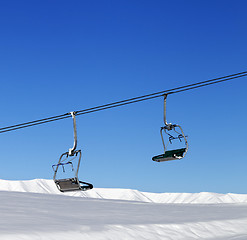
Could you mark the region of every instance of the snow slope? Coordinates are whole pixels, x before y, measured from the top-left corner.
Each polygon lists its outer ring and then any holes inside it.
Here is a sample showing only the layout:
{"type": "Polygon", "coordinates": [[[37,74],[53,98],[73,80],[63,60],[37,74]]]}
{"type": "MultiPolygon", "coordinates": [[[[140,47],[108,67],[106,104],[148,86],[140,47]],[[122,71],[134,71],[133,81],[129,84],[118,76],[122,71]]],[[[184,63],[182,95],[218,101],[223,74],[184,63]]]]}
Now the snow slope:
{"type": "Polygon", "coordinates": [[[202,203],[204,204],[227,203],[247,203],[247,194],[234,194],[230,193],[226,194],[210,193],[205,192],[197,193],[155,193],[141,192],[137,190],[127,189],[113,189],[95,188],[92,190],[84,192],[60,193],[57,189],[53,181],[54,180],[37,179],[32,180],[24,181],[16,181],[0,180],[0,191],[9,191],[28,192],[39,193],[60,194],[70,196],[85,197],[94,198],[113,199],[126,200],[146,202],[161,203],[191,203],[198,204],[202,203]]]}
{"type": "Polygon", "coordinates": [[[184,239],[189,240],[194,239],[247,240],[247,206],[246,195],[202,193],[196,194],[167,194],[143,193],[135,190],[113,189],[97,189],[86,192],[74,194],[76,197],[63,194],[58,191],[52,181],[38,179],[30,181],[0,181],[0,240],[81,240],[99,240],[103,239],[122,240],[154,240],[162,239],[177,240],[184,239]],[[121,198],[126,200],[115,200],[121,198]]]}

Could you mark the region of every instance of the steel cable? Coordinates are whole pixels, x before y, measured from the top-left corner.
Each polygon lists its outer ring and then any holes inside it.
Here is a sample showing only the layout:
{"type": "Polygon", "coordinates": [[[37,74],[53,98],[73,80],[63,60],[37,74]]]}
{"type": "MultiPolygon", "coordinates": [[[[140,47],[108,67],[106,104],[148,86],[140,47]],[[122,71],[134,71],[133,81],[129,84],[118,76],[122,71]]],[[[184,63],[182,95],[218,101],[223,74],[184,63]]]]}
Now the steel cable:
{"type": "MultiPolygon", "coordinates": [[[[98,106],[77,111],[75,111],[76,115],[80,115],[92,113],[99,111],[105,110],[130,104],[148,100],[160,97],[164,95],[165,94],[173,94],[182,92],[202,87],[227,81],[247,76],[247,71],[229,75],[200,82],[192,84],[186,85],[171,89],[148,94],[141,96],[123,100],[98,106]]],[[[65,119],[71,117],[71,113],[67,113],[55,116],[41,119],[23,123],[18,124],[6,127],[0,128],[0,133],[2,133],[16,130],[29,127],[38,125],[55,121],[65,119]]]]}

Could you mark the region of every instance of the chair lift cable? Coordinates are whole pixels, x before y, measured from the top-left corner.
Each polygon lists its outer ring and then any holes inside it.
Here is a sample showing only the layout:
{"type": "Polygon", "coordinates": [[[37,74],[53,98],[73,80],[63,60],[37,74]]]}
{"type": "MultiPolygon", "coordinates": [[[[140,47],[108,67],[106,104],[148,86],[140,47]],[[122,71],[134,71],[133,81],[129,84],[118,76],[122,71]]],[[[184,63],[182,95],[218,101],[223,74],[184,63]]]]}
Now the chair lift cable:
{"type": "MultiPolygon", "coordinates": [[[[123,100],[98,106],[77,111],[74,111],[76,116],[77,115],[81,115],[95,112],[113,108],[123,106],[129,104],[135,103],[160,97],[164,96],[164,94],[173,94],[182,92],[202,87],[231,80],[247,76],[247,71],[243,71],[245,72],[242,72],[208,80],[192,84],[186,85],[171,89],[153,93],[141,96],[123,100]]],[[[24,128],[38,125],[55,121],[60,120],[71,117],[70,113],[67,113],[55,116],[18,124],[6,127],[0,128],[0,133],[2,133],[16,130],[24,128]]]]}

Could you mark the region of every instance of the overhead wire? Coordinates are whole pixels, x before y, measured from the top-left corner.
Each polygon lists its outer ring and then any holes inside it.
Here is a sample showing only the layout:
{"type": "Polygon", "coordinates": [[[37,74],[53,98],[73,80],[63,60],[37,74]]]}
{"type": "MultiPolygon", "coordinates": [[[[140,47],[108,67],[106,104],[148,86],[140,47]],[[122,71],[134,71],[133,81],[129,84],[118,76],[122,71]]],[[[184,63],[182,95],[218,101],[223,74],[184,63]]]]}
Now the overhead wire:
{"type": "MultiPolygon", "coordinates": [[[[205,84],[211,82],[210,84],[218,83],[218,81],[219,80],[220,82],[227,81],[236,78],[247,76],[247,71],[239,73],[229,75],[227,76],[216,78],[213,79],[200,82],[179,87],[173,88],[174,89],[165,90],[158,92],[153,93],[141,96],[128,99],[120,101],[107,104],[91,108],[78,111],[75,112],[78,113],[82,113],[90,111],[90,113],[94,110],[99,111],[96,109],[108,107],[111,108],[111,105],[121,106],[124,105],[137,102],[135,100],[139,99],[140,101],[148,99],[150,99],[163,96],[166,92],[168,94],[178,93],[180,89],[191,87],[198,85],[205,84]],[[155,96],[151,98],[148,98],[152,96],[155,96]],[[230,77],[234,77],[232,78],[230,79],[230,77]],[[217,81],[217,82],[213,82],[215,81],[217,81]],[[122,104],[125,103],[127,104],[122,104]]],[[[183,90],[184,91],[187,89],[183,90]]]]}
{"type": "Polygon", "coordinates": [[[197,88],[206,86],[219,83],[235,79],[242,77],[247,76],[247,74],[242,74],[244,75],[236,76],[229,78],[221,80],[220,80],[213,82],[205,83],[198,86],[192,86],[185,89],[183,89],[175,91],[168,93],[171,94],[179,93],[181,92],[190,90],[195,89],[197,88]]]}
{"type": "MultiPolygon", "coordinates": [[[[191,84],[178,87],[171,89],[148,94],[141,96],[110,103],[98,106],[77,111],[74,111],[76,115],[82,115],[113,108],[122,106],[143,101],[144,101],[164,96],[164,94],[173,94],[182,92],[202,87],[227,81],[247,76],[247,71],[242,72],[229,75],[208,80],[191,84]]],[[[71,117],[71,113],[67,113],[55,116],[41,119],[27,122],[14,125],[6,127],[0,128],[0,133],[2,133],[16,130],[29,127],[38,125],[55,121],[65,119],[71,117]]]]}

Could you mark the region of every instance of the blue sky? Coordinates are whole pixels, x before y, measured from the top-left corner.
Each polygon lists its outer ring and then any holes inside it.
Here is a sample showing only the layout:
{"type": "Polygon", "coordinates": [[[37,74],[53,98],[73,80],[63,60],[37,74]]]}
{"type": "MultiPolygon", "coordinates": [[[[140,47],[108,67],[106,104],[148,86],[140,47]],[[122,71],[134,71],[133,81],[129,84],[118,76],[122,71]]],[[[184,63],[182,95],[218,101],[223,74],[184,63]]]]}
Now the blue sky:
{"type": "MultiPolygon", "coordinates": [[[[246,71],[247,39],[247,30],[246,1],[109,1],[10,1],[0,1],[0,37],[1,120],[1,127],[38,119],[146,94],[234,73],[246,71]]],[[[169,96],[168,101],[168,121],[182,125],[189,138],[189,152],[184,160],[164,163],[155,163],[151,161],[152,156],[163,153],[159,130],[162,125],[162,98],[77,117],[78,131],[78,148],[82,148],[83,158],[80,173],[81,180],[91,182],[97,187],[130,188],[153,192],[225,192],[247,193],[246,182],[247,159],[245,155],[247,130],[246,92],[247,86],[246,78],[169,96]]],[[[52,123],[7,133],[0,134],[1,154],[0,179],[20,180],[38,178],[53,178],[51,165],[57,162],[60,155],[73,145],[72,119],[67,119],[52,123]]]]}

